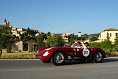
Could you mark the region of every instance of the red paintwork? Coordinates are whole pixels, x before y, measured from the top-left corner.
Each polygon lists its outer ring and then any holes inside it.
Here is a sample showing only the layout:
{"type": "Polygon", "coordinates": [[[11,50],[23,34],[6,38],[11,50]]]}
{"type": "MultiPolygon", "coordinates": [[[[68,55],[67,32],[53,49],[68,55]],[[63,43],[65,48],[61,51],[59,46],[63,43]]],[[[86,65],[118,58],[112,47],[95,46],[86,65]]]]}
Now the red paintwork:
{"type": "Polygon", "coordinates": [[[49,47],[46,47],[39,49],[37,53],[36,54],[36,58],[43,60],[49,60],[53,54],[54,53],[57,51],[63,51],[64,52],[66,56],[77,57],[89,58],[91,60],[92,59],[95,52],[100,51],[102,52],[104,57],[105,57],[105,53],[104,50],[103,50],[100,48],[91,48],[87,49],[91,52],[90,53],[88,57],[84,57],[83,54],[83,49],[78,48],[64,47],[53,47],[49,50],[46,50],[47,48],[51,48],[49,47]],[[43,54],[47,51],[48,51],[49,54],[47,56],[43,56],[43,54]],[[72,53],[72,51],[76,53],[75,55],[73,54],[74,55],[70,54],[70,50],[72,53]],[[39,58],[40,55],[42,58],[39,58]],[[80,51],[77,51],[78,50],[80,51]]]}

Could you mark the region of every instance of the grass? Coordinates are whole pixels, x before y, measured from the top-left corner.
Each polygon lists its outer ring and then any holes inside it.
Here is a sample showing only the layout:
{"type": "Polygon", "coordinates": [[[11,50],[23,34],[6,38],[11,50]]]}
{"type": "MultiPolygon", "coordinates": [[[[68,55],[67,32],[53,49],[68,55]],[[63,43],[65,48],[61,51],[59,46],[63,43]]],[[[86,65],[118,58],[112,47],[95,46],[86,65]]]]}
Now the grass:
{"type": "Polygon", "coordinates": [[[117,56],[118,56],[118,52],[114,52],[110,55],[114,57],[117,56]]]}
{"type": "Polygon", "coordinates": [[[23,52],[11,53],[5,53],[3,52],[0,58],[1,59],[35,59],[35,52],[23,52]]]}
{"type": "MultiPolygon", "coordinates": [[[[24,52],[10,53],[6,53],[3,49],[3,52],[1,56],[0,55],[0,59],[35,59],[35,54],[37,53],[33,52],[24,52]]],[[[113,52],[110,54],[105,55],[108,57],[113,57],[118,56],[118,52],[113,52]]]]}

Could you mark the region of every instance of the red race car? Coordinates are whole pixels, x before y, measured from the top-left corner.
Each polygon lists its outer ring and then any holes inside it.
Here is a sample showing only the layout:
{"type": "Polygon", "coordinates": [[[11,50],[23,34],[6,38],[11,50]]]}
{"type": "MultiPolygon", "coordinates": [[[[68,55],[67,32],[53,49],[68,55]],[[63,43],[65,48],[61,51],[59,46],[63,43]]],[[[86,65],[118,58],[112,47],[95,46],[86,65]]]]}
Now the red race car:
{"type": "Polygon", "coordinates": [[[102,62],[102,61],[105,57],[105,51],[100,48],[90,48],[86,49],[80,48],[64,47],[43,47],[45,48],[41,48],[37,51],[36,56],[36,58],[41,60],[45,63],[49,63],[51,62],[56,65],[61,65],[65,63],[65,60],[77,60],[84,61],[82,60],[92,61],[97,63],[102,62]]]}

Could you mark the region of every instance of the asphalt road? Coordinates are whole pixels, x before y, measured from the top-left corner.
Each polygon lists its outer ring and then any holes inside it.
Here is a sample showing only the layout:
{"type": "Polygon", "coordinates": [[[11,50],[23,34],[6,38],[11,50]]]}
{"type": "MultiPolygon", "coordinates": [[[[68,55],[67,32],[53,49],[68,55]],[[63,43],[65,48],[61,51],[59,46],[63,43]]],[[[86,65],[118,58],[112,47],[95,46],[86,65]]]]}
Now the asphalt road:
{"type": "Polygon", "coordinates": [[[0,60],[0,79],[118,79],[118,57],[114,57],[116,58],[106,58],[103,63],[84,63],[78,64],[80,63],[72,62],[72,63],[60,66],[56,66],[50,63],[47,64],[43,63],[39,60],[0,60]]]}

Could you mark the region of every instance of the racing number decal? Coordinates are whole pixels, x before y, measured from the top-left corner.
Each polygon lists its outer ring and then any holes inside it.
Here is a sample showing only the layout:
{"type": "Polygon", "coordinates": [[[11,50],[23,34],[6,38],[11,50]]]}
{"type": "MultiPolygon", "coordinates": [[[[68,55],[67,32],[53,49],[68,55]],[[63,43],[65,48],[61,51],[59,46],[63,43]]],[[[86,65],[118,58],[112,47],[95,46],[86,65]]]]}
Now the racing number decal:
{"type": "Polygon", "coordinates": [[[87,49],[83,49],[83,56],[87,57],[88,56],[89,56],[90,51],[87,49]]]}

